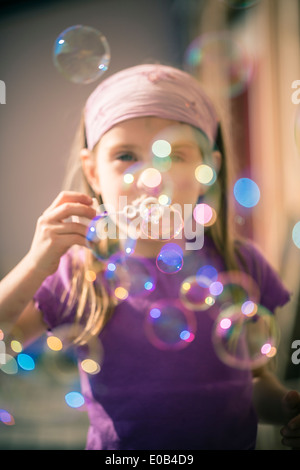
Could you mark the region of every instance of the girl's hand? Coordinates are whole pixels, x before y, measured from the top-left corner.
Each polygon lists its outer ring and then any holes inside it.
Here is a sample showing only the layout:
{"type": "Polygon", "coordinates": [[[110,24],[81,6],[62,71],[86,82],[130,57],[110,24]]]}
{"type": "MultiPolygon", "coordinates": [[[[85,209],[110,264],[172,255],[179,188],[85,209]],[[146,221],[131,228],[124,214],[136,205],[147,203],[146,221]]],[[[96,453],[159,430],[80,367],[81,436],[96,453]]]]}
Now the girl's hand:
{"type": "Polygon", "coordinates": [[[86,240],[85,238],[87,229],[86,225],[76,222],[69,221],[71,216],[83,217],[88,219],[92,219],[96,216],[96,212],[92,205],[93,201],[91,197],[81,193],[64,191],[60,193],[50,206],[38,219],[35,233],[31,247],[28,255],[35,268],[46,276],[52,274],[57,270],[61,256],[72,246],[76,244],[82,246],[86,246],[86,240]]]}
{"type": "Polygon", "coordinates": [[[282,444],[291,448],[300,450],[300,394],[296,391],[292,390],[287,393],[284,398],[284,406],[290,418],[286,426],[281,429],[281,433],[283,437],[282,444]]]}

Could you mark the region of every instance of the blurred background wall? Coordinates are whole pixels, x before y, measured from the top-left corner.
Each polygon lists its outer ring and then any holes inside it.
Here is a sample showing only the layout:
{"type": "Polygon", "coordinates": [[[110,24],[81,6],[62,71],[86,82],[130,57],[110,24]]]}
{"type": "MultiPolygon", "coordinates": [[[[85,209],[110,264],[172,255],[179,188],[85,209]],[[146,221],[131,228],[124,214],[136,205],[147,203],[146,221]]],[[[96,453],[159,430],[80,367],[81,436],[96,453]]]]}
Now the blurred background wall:
{"type": "MultiPolygon", "coordinates": [[[[161,62],[187,69],[203,82],[208,91],[217,102],[231,140],[236,177],[250,176],[260,188],[260,202],[249,210],[234,201],[236,229],[254,240],[294,294],[288,306],[284,308],[278,319],[283,332],[277,372],[284,381],[299,388],[300,367],[291,363],[291,342],[300,337],[298,294],[299,290],[300,252],[292,238],[293,227],[300,219],[300,144],[297,133],[298,105],[292,102],[292,81],[300,80],[299,31],[299,0],[258,0],[254,1],[210,0],[90,0],[83,2],[74,0],[48,1],[2,1],[0,21],[0,79],[6,84],[6,104],[0,104],[0,205],[1,227],[0,276],[4,276],[29,249],[37,218],[60,191],[70,148],[84,102],[96,85],[75,85],[62,77],[54,66],[52,58],[53,43],[61,31],[74,24],[84,24],[97,28],[107,37],[111,50],[111,63],[105,77],[125,67],[150,61],[161,62]],[[205,61],[205,67],[201,65],[201,54],[205,61]]],[[[7,425],[0,421],[0,449],[59,449],[84,448],[87,425],[86,415],[66,406],[64,396],[71,384],[78,382],[72,358],[62,358],[60,363],[45,355],[33,372],[11,375],[0,372],[0,408],[10,410],[16,424],[7,425]]],[[[277,428],[260,426],[258,448],[281,449],[277,428]]],[[[44,344],[38,341],[32,350],[39,356],[44,344]]]]}

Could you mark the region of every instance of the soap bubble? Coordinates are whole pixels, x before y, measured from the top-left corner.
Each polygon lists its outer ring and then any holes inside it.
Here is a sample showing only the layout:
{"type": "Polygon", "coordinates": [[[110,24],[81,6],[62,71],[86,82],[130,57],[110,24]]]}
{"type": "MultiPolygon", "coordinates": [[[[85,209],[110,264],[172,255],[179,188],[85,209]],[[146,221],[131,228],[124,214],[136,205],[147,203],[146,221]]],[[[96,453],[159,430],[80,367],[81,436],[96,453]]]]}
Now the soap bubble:
{"type": "Polygon", "coordinates": [[[183,265],[183,251],[179,246],[174,243],[167,243],[161,250],[157,257],[156,262],[157,268],[162,272],[167,274],[171,274],[176,273],[182,269],[183,265]]]}
{"type": "Polygon", "coordinates": [[[236,303],[243,303],[249,301],[259,303],[260,299],[260,292],[257,284],[253,278],[245,272],[239,271],[228,271],[219,273],[216,281],[220,284],[216,285],[211,285],[211,289],[215,289],[215,299],[220,309],[224,309],[236,303]]]}
{"type": "Polygon", "coordinates": [[[253,74],[253,61],[249,54],[241,44],[233,40],[228,32],[210,32],[194,39],[185,52],[184,60],[186,69],[197,78],[201,77],[201,73],[206,71],[216,75],[220,81],[220,85],[224,93],[231,97],[235,97],[241,94],[249,84],[253,74]]]}
{"type": "Polygon", "coordinates": [[[135,248],[136,240],[128,235],[128,219],[126,215],[116,213],[110,214],[106,211],[105,211],[95,217],[89,224],[86,235],[86,243],[88,248],[90,248],[94,256],[99,260],[105,261],[111,256],[119,252],[121,248],[119,243],[121,238],[123,243],[122,247],[124,254],[129,255],[133,253],[135,248]]]}
{"type": "Polygon", "coordinates": [[[181,213],[181,211],[177,206],[173,205],[164,206],[159,204],[152,204],[143,211],[142,216],[141,230],[144,237],[152,239],[169,240],[174,238],[180,235],[183,229],[184,223],[181,213]]]}
{"type": "Polygon", "coordinates": [[[106,269],[104,275],[108,291],[120,301],[125,300],[129,297],[144,297],[149,295],[156,287],[157,277],[156,270],[146,258],[132,257],[126,257],[119,253],[111,256],[106,265],[106,269]]]}
{"type": "Polygon", "coordinates": [[[237,202],[244,207],[251,208],[257,205],[260,199],[260,191],[258,186],[252,179],[248,178],[241,178],[236,181],[234,188],[234,195],[237,202]]]}
{"type": "Polygon", "coordinates": [[[207,277],[199,275],[187,277],[182,283],[180,287],[180,299],[183,304],[189,309],[197,311],[203,311],[209,309],[215,302],[214,296],[211,293],[209,288],[211,284],[211,280],[207,277]]]}
{"type": "Polygon", "coordinates": [[[195,336],[196,328],[196,321],[194,313],[184,308],[178,300],[173,300],[169,299],[156,302],[150,308],[146,319],[145,328],[146,335],[152,344],[159,349],[166,350],[175,350],[184,348],[192,342],[195,336]]]}
{"type": "MultiPolygon", "coordinates": [[[[173,183],[170,175],[166,172],[164,172],[160,165],[149,166],[143,163],[138,162],[126,168],[123,177],[123,186],[122,188],[124,193],[130,201],[131,194],[144,194],[150,197],[154,197],[160,200],[163,198],[170,204],[172,200],[173,190],[173,183]]],[[[163,162],[165,158],[159,158],[159,162],[163,162]]]]}
{"type": "Polygon", "coordinates": [[[241,303],[233,305],[222,311],[217,318],[214,325],[212,337],[214,348],[220,360],[229,366],[243,370],[248,369],[254,369],[262,366],[267,363],[270,359],[276,355],[279,342],[279,332],[274,315],[264,307],[258,304],[253,303],[252,306],[241,303]]]}
{"type": "Polygon", "coordinates": [[[78,408],[82,407],[85,403],[85,400],[83,396],[80,392],[73,391],[68,393],[65,396],[65,400],[67,405],[72,408],[78,408]]]}
{"type": "Polygon", "coordinates": [[[87,84],[99,79],[108,68],[110,60],[110,47],[104,35],[99,31],[89,26],[75,25],[64,30],[57,38],[54,45],[53,57],[55,66],[64,77],[70,81],[77,84],[87,84]]]}
{"type": "Polygon", "coordinates": [[[6,425],[14,425],[15,423],[14,417],[6,410],[4,409],[0,409],[0,422],[6,425]]]}

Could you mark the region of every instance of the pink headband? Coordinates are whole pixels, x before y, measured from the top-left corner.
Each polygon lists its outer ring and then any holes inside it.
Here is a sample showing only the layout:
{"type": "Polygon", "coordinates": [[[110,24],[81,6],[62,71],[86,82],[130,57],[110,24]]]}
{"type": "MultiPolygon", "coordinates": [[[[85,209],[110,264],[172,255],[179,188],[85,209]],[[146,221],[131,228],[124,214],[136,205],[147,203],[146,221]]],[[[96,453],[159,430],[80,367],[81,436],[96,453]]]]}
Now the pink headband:
{"type": "Polygon", "coordinates": [[[218,119],[214,107],[202,90],[197,80],[185,72],[169,66],[147,64],[132,67],[116,73],[100,83],[88,98],[85,109],[85,124],[88,149],[92,150],[103,134],[116,124],[128,119],[146,116],[153,116],[187,123],[202,130],[213,144],[217,133],[218,119]]]}

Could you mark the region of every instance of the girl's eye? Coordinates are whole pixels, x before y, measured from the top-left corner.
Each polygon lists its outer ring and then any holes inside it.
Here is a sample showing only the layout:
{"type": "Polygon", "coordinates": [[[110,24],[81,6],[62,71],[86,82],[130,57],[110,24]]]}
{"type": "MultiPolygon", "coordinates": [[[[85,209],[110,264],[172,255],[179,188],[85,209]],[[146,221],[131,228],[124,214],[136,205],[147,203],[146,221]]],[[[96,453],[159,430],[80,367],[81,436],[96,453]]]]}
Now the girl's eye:
{"type": "Polygon", "coordinates": [[[116,159],[123,162],[132,161],[136,160],[135,159],[135,157],[131,154],[123,153],[125,154],[118,155],[116,159]]]}
{"type": "Polygon", "coordinates": [[[170,156],[172,160],[172,161],[177,162],[184,161],[184,159],[181,155],[177,154],[171,154],[170,156]]]}

